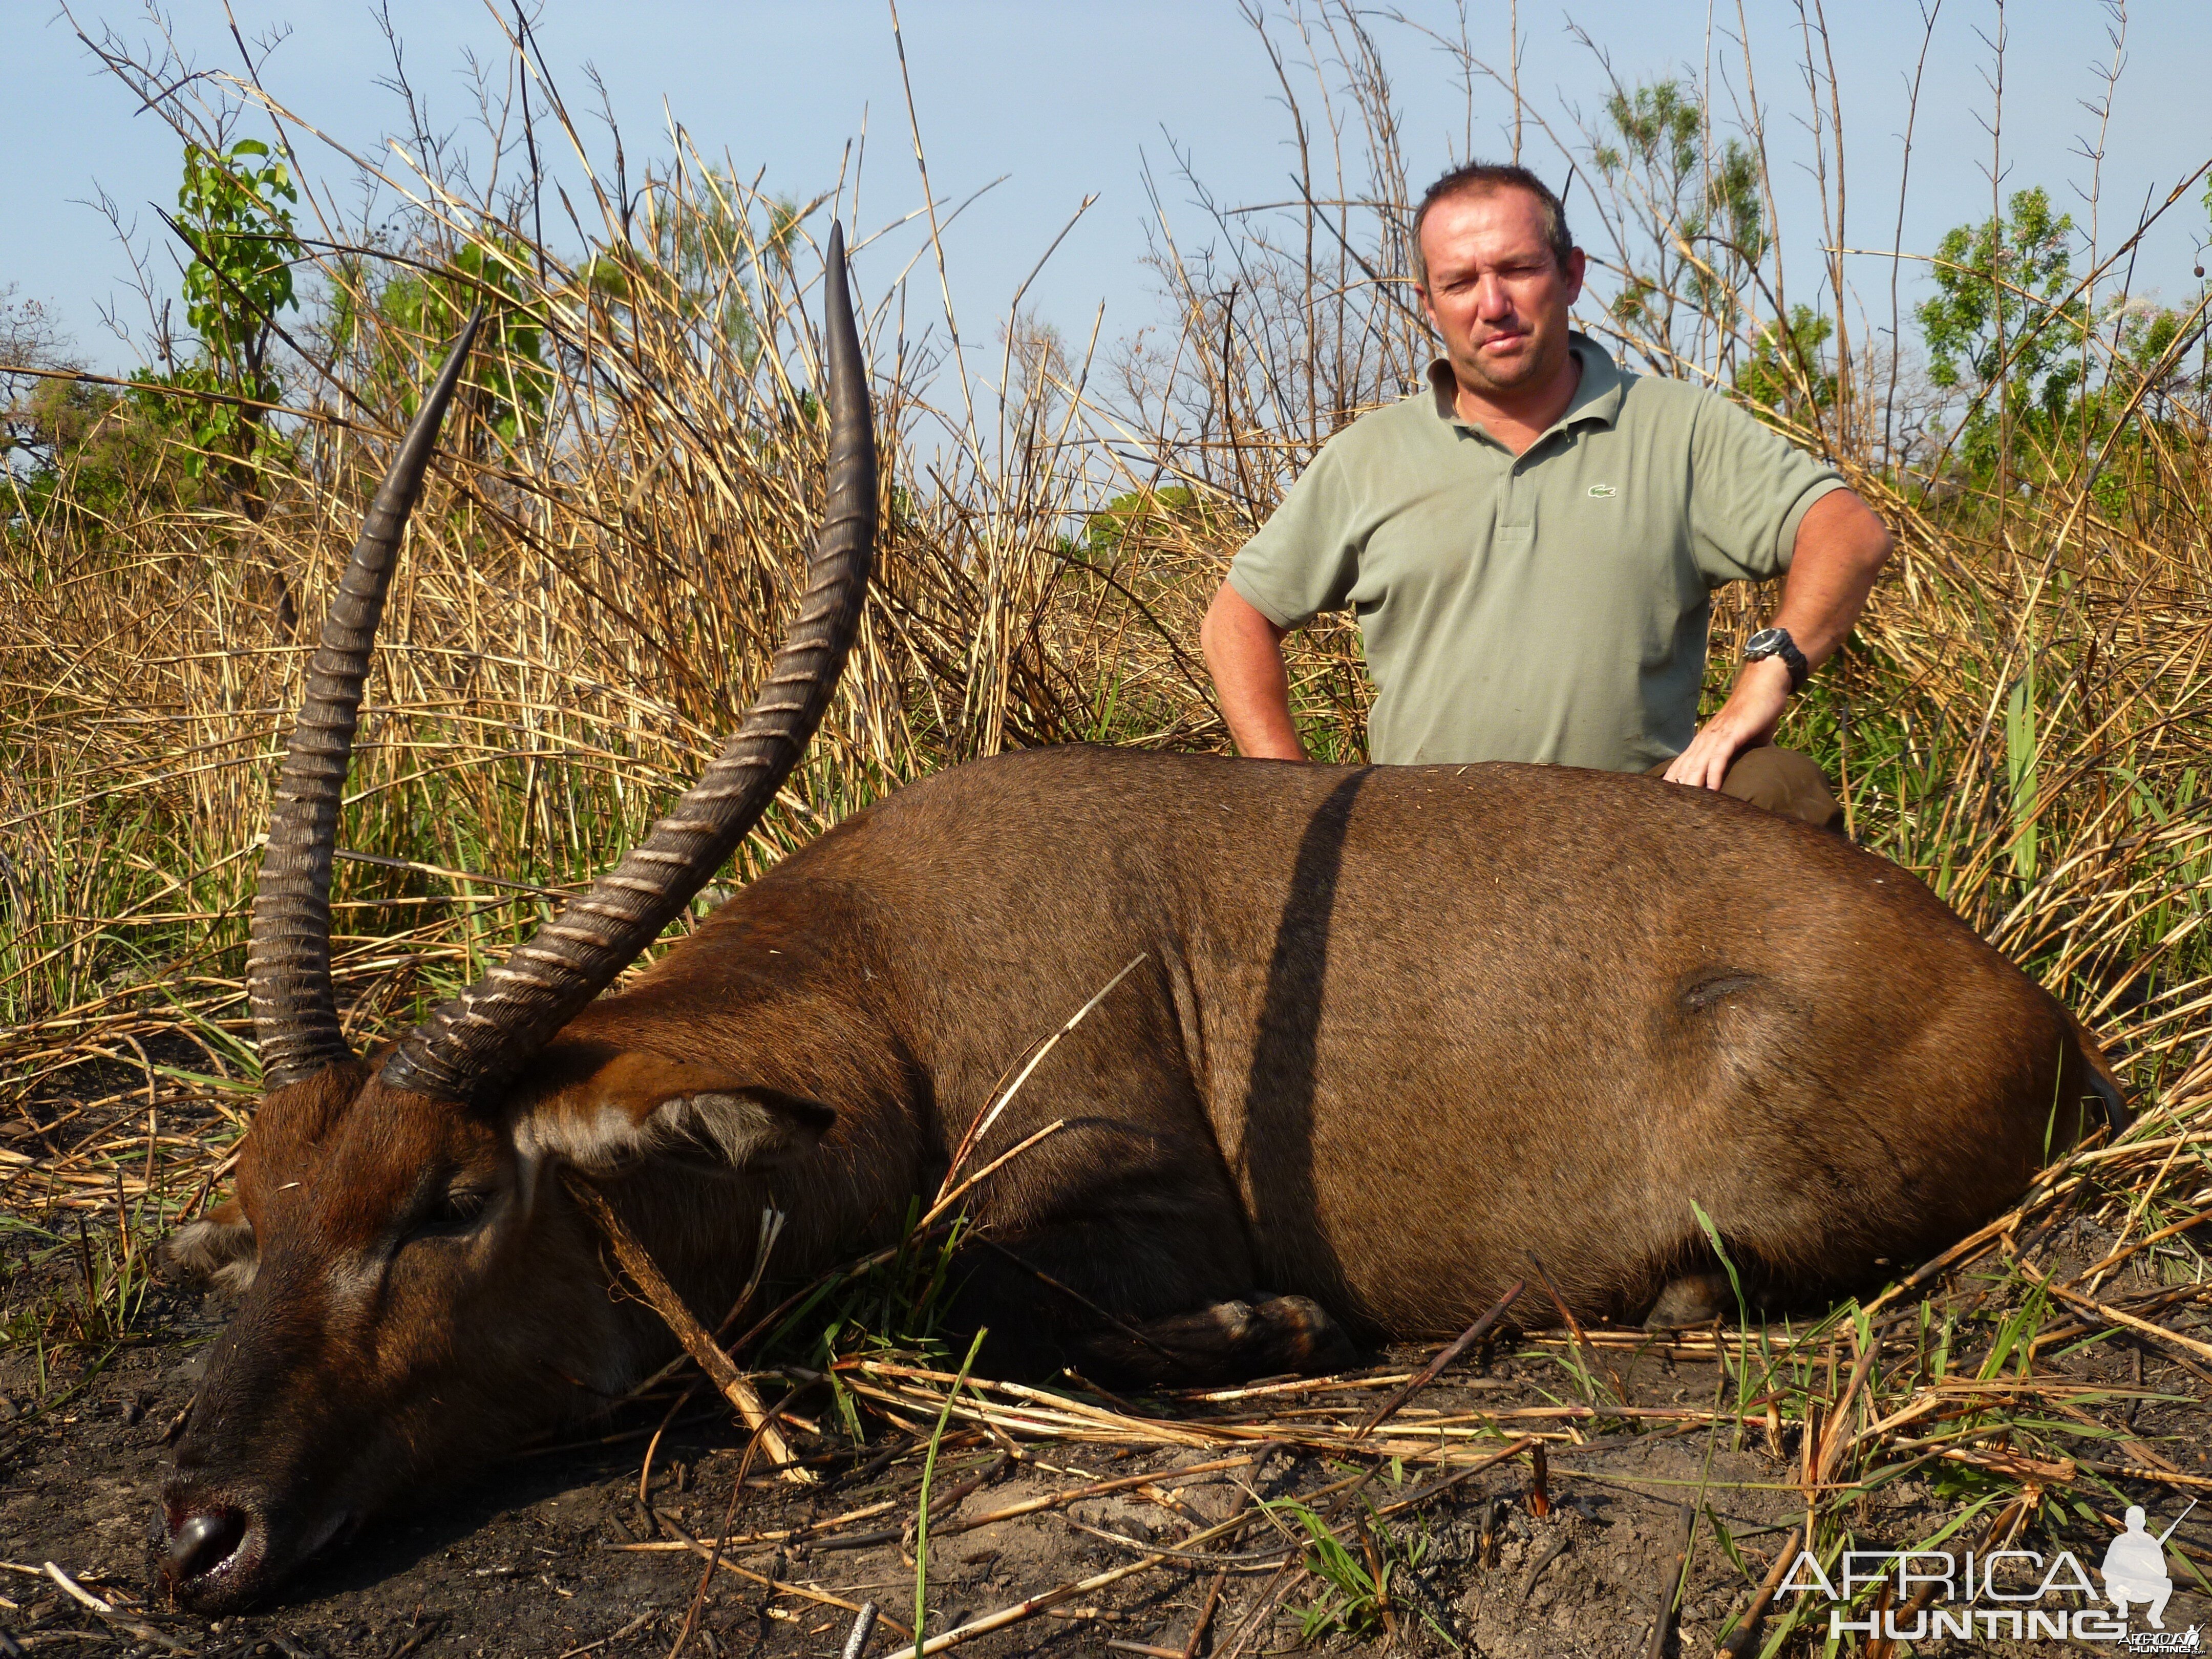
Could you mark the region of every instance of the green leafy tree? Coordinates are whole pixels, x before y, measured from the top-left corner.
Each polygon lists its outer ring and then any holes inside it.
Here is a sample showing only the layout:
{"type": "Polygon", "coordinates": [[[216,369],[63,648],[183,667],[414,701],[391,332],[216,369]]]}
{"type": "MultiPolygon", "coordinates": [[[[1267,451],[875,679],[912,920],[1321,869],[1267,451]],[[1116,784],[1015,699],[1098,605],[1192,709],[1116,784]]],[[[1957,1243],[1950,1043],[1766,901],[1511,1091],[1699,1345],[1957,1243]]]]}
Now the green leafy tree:
{"type": "Polygon", "coordinates": [[[13,369],[64,368],[64,337],[49,308],[37,301],[20,299],[15,284],[0,285],[0,465],[12,465],[18,447],[27,447],[22,433],[27,419],[24,405],[37,376],[9,372],[13,369]]]}
{"type": "Polygon", "coordinates": [[[1754,334],[1752,353],[1735,374],[1738,392],[1756,407],[1794,423],[1809,424],[1814,413],[1832,408],[1837,394],[1838,377],[1825,356],[1826,344],[1833,334],[1833,321],[1802,304],[1793,307],[1786,324],[1765,324],[1754,334]]]}
{"type": "MultiPolygon", "coordinates": [[[[165,422],[151,417],[140,398],[88,381],[0,368],[0,544],[22,550],[31,570],[47,555],[66,556],[66,544],[84,545],[100,539],[101,528],[128,518],[136,502],[168,509],[198,489],[164,448],[165,422]]],[[[79,368],[50,311],[35,301],[18,301],[12,288],[0,289],[0,364],[21,369],[69,370],[79,368]]]]}
{"type": "Polygon", "coordinates": [[[174,228],[192,253],[182,279],[185,318],[196,337],[190,357],[162,374],[149,371],[137,377],[152,401],[162,388],[200,395],[159,400],[191,441],[185,465],[193,477],[217,476],[237,492],[249,516],[258,519],[266,506],[255,465],[260,447],[271,437],[265,406],[280,402],[283,388],[270,360],[282,313],[296,308],[294,267],[306,257],[289,209],[298,196],[285,164],[258,141],[244,138],[221,153],[188,142],[174,228]]]}
{"type": "Polygon", "coordinates": [[[2197,503],[2178,496],[2172,467],[2158,461],[2156,452],[2185,453],[2195,447],[2208,383],[2202,349],[2191,350],[2203,337],[2200,327],[2191,331],[2189,312],[2121,300],[2105,309],[2097,333],[2107,349],[2097,360],[2100,380],[2070,412],[2075,445],[2083,460],[2102,459],[2092,489],[2100,514],[2114,522],[2147,521],[2169,507],[2194,512],[2197,503]],[[2185,428],[2181,414],[2194,403],[2199,411],[2185,428]]]}
{"type": "Polygon", "coordinates": [[[1710,320],[1722,342],[1732,337],[1739,323],[1742,294],[1770,246],[1756,156],[1734,137],[1714,148],[1709,142],[1707,112],[1692,88],[1670,79],[1613,92],[1604,105],[1605,136],[1595,148],[1592,158],[1645,246],[1628,252],[1629,264],[1610,309],[1625,329],[1644,334],[1666,351],[1686,351],[1688,331],[1710,320]]]}
{"type": "Polygon", "coordinates": [[[134,509],[164,510],[184,505],[199,493],[200,486],[180,468],[173,446],[164,441],[172,426],[169,410],[138,395],[77,381],[42,378],[9,410],[10,477],[5,498],[0,498],[0,533],[64,537],[83,544],[100,539],[102,528],[125,520],[134,509]]]}
{"type": "Polygon", "coordinates": [[[647,303],[720,337],[749,371],[759,357],[759,292],[764,271],[787,276],[808,206],[789,198],[751,198],[765,213],[751,218],[748,189],[732,175],[716,173],[699,189],[680,189],[675,180],[656,178],[647,186],[642,237],[600,254],[584,272],[586,283],[601,299],[623,306],[647,303]]]}
{"type": "Polygon", "coordinates": [[[1973,401],[1957,442],[1957,458],[1971,475],[1982,478],[1996,472],[2009,426],[2014,468],[2063,444],[2064,428],[2083,386],[2083,344],[2090,323],[2088,308],[2079,298],[2068,298],[2075,283],[2069,263],[2075,227],[2069,215],[2054,213],[2046,191],[2039,186],[2014,193],[2007,215],[1950,230],[1940,243],[1934,277],[1936,293],[1914,310],[1929,354],[1930,378],[1938,387],[1965,393],[1973,401]]]}
{"type": "Polygon", "coordinates": [[[1172,484],[1150,489],[1133,490],[1120,495],[1087,516],[1083,550],[1094,556],[1112,554],[1130,540],[1173,540],[1180,536],[1200,540],[1215,533],[1219,515],[1188,485],[1172,484]]]}
{"type": "Polygon", "coordinates": [[[475,420],[451,423],[456,436],[474,427],[512,444],[543,428],[556,377],[545,357],[544,312],[526,286],[529,249],[507,234],[489,226],[435,272],[404,269],[380,281],[368,261],[356,257],[340,264],[329,323],[331,341],[341,350],[359,352],[371,402],[395,402],[407,416],[434,375],[447,346],[474,307],[483,305],[487,316],[464,377],[459,399],[475,420]]]}

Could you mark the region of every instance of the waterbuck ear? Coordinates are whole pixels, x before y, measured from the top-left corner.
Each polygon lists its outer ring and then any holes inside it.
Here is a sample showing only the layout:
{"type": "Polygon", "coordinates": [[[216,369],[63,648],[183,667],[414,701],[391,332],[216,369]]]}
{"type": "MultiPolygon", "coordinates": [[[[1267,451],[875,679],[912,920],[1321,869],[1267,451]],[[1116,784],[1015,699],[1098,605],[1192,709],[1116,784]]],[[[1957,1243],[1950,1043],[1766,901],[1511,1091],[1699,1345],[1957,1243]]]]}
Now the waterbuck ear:
{"type": "Polygon", "coordinates": [[[204,1282],[229,1296],[241,1296],[252,1285],[258,1265],[255,1231],[234,1197],[173,1233],[159,1248],[156,1261],[165,1274],[204,1282]]]}
{"type": "Polygon", "coordinates": [[[812,1148],[836,1121],[832,1109],[817,1102],[738,1080],[714,1067],[627,1050],[572,1074],[526,1106],[514,1126],[516,1147],[525,1156],[557,1156],[590,1175],[611,1176],[647,1157],[685,1157],[731,1171],[766,1170],[788,1164],[812,1148]]]}

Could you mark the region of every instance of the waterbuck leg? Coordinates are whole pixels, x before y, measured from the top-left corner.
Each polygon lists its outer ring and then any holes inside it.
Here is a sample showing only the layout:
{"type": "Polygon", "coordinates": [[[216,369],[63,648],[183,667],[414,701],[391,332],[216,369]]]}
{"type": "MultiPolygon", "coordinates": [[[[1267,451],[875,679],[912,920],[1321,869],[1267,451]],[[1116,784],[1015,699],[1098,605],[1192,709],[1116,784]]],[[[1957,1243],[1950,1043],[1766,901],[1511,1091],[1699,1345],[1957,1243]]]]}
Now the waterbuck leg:
{"type": "Polygon", "coordinates": [[[989,1364],[1043,1376],[1070,1365],[1096,1381],[1121,1384],[1203,1384],[1285,1372],[1340,1369],[1354,1360],[1353,1345],[1328,1313],[1310,1298],[1253,1289],[1254,1265],[1226,1207],[1195,1206],[1170,1222],[1156,1212],[1145,1225],[1098,1220],[1007,1241],[977,1233],[969,1270],[951,1314],[953,1324],[988,1329],[989,1364]]]}

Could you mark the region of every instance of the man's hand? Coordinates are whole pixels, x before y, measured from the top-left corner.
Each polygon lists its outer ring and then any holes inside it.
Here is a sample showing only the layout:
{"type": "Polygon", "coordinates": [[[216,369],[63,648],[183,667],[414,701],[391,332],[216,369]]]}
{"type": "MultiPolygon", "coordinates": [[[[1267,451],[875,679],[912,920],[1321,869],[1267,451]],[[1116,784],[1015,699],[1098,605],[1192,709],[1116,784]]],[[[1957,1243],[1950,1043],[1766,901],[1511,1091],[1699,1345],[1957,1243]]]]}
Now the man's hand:
{"type": "MultiPolygon", "coordinates": [[[[1799,525],[1781,605],[1769,624],[1787,629],[1811,666],[1816,667],[1835,652],[1856,621],[1893,544],[1884,526],[1851,491],[1838,489],[1814,501],[1799,525]]],[[[1663,776],[1670,782],[1719,789],[1735,759],[1746,750],[1771,743],[1790,695],[1790,670],[1779,657],[1770,657],[1743,665],[1726,705],[1695,734],[1692,744],[1670,763],[1663,776]]]]}
{"type": "Polygon", "coordinates": [[[1726,704],[1697,732],[1690,746],[1673,760],[1663,776],[1672,782],[1719,790],[1736,757],[1745,750],[1770,744],[1790,694],[1790,672],[1781,658],[1774,657],[1744,665],[1726,704]]]}
{"type": "Polygon", "coordinates": [[[1201,626],[1201,642],[1206,662],[1215,684],[1220,708],[1239,753],[1252,757],[1303,761],[1306,758],[1289,709],[1287,673],[1279,647],[1286,631],[1279,628],[1224,580],[1201,626]]]}

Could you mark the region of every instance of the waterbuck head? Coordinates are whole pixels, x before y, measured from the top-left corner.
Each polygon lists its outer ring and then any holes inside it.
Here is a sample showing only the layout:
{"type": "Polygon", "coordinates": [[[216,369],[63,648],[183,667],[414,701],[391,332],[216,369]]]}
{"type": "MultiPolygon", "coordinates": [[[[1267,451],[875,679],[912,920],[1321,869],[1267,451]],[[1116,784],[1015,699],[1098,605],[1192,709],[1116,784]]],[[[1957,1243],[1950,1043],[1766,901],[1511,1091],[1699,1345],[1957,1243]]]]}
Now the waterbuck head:
{"type": "Polygon", "coordinates": [[[341,1031],[331,977],[329,897],[336,823],[374,637],[401,538],[477,323],[465,329],[376,495],[325,626],[279,782],[253,910],[246,979],[267,1091],[237,1159],[235,1199],[179,1236],[173,1254],[244,1291],[185,1421],[155,1540],[162,1575],[179,1601],[207,1613],[247,1604],[357,1521],[455,1473],[619,1380],[629,1334],[554,1172],[563,1164],[608,1176],[672,1145],[702,1150],[726,1169],[763,1170],[804,1152],[830,1126],[827,1109],[674,1054],[559,1036],[712,878],[771,800],[818,723],[856,632],[871,564],[877,488],[869,402],[837,228],[828,246],[827,368],[833,426],[826,507],[801,610],[738,735],[641,844],[514,954],[371,1063],[354,1055],[341,1031]]]}

